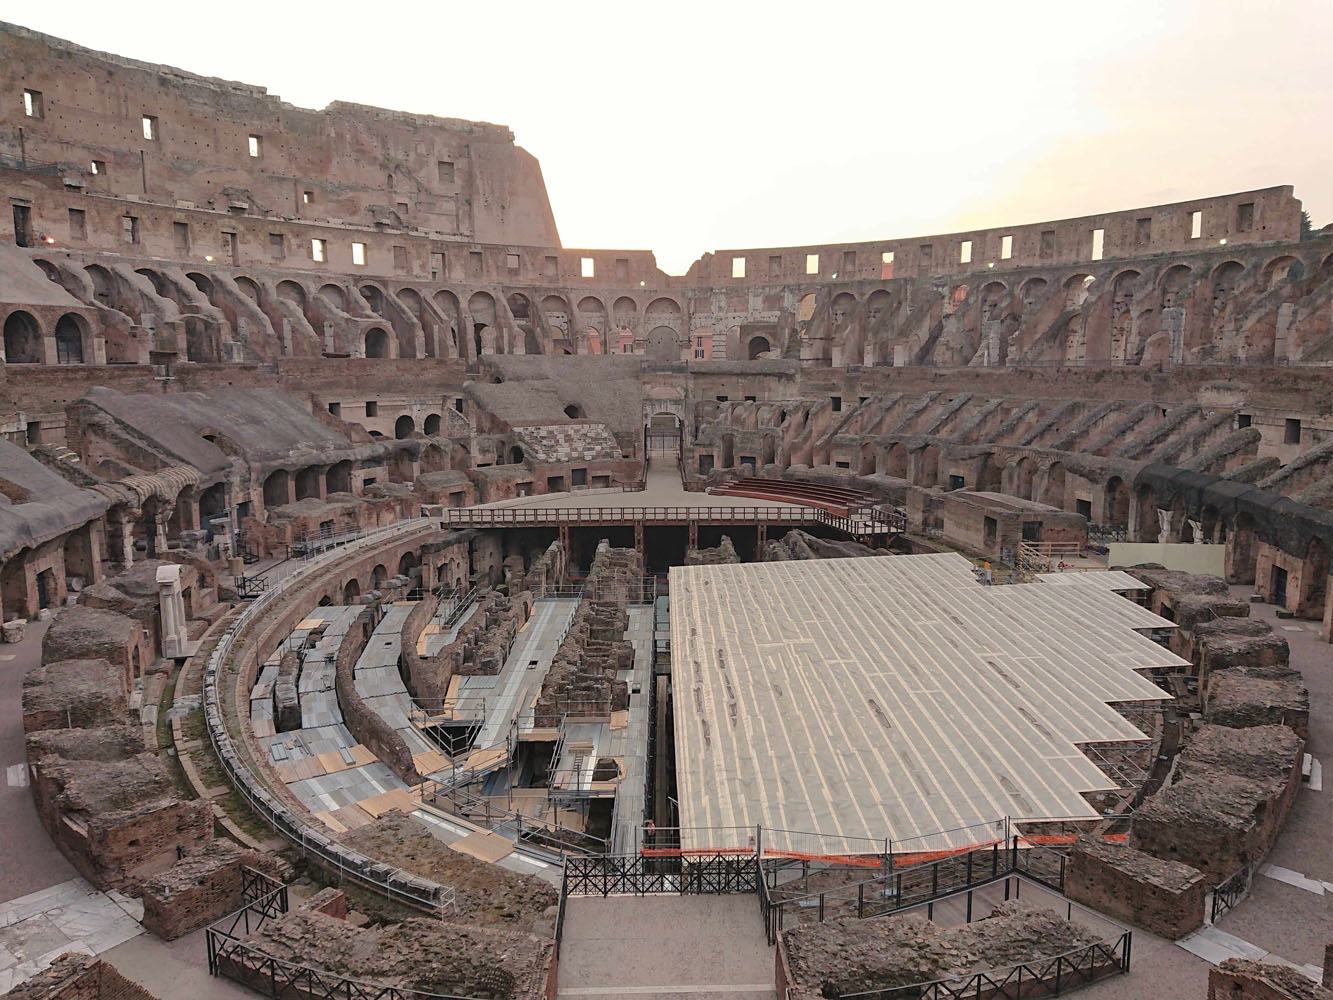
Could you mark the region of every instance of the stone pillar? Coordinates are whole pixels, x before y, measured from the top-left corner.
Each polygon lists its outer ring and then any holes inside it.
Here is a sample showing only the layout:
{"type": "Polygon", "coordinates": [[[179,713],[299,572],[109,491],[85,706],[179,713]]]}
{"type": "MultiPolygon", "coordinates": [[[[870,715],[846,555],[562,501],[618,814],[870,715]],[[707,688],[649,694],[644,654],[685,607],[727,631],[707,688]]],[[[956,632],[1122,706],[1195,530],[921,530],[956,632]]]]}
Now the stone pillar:
{"type": "Polygon", "coordinates": [[[159,589],[162,631],[162,655],[167,658],[178,658],[186,656],[189,638],[180,582],[181,566],[174,564],[159,566],[156,573],[156,579],[159,589]]]}
{"type": "Polygon", "coordinates": [[[1325,987],[1333,988],[1333,943],[1329,943],[1325,948],[1324,957],[1322,982],[1325,987]]]}

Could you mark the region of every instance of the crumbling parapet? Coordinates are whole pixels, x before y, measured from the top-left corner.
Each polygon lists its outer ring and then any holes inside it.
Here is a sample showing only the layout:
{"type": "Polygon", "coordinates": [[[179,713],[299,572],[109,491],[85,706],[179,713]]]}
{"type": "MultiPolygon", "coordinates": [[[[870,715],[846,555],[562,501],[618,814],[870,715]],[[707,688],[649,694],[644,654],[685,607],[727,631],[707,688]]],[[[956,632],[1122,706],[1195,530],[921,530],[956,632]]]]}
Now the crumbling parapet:
{"type": "Polygon", "coordinates": [[[1300,972],[1288,966],[1264,963],[1232,958],[1222,962],[1220,966],[1209,970],[1208,1000],[1333,1000],[1333,989],[1314,983],[1300,972]]]}
{"type": "Polygon", "coordinates": [[[248,867],[282,882],[290,875],[289,867],[275,855],[242,849],[228,841],[215,841],[197,854],[184,858],[167,871],[144,881],[141,887],[144,910],[142,922],[147,930],[165,940],[171,940],[197,929],[241,908],[244,903],[242,869],[248,867]]]}

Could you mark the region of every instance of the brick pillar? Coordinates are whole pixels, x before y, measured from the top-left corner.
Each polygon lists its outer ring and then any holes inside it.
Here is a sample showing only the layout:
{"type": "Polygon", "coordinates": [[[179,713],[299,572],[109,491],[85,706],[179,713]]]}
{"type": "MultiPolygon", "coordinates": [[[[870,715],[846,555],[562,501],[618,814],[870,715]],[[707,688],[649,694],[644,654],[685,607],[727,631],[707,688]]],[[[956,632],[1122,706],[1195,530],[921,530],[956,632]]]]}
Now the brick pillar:
{"type": "Polygon", "coordinates": [[[1333,942],[1325,947],[1322,983],[1326,987],[1333,988],[1333,942]]]}

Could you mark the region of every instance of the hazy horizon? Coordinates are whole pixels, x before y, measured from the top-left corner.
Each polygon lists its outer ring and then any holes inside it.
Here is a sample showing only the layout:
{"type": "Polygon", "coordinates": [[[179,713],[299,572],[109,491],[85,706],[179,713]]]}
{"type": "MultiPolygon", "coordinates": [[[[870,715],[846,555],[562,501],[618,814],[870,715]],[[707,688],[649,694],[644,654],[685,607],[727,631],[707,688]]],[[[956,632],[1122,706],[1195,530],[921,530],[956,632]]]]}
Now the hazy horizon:
{"type": "Polygon", "coordinates": [[[240,0],[221,14],[184,23],[174,6],[151,0],[126,13],[78,0],[55,8],[0,9],[1,19],[118,55],[257,85],[293,104],[320,109],[335,100],[506,125],[541,164],[563,245],[574,248],[654,250],[661,268],[678,275],[704,251],[888,239],[1060,219],[1291,183],[1318,227],[1333,220],[1333,5],[1233,0],[1123,3],[1096,18],[1066,3],[987,4],[964,2],[928,10],[885,4],[797,5],[677,4],[667,17],[599,1],[568,10],[517,1],[498,18],[491,9],[443,7],[362,24],[361,7],[337,1],[318,8],[288,8],[240,0]]]}

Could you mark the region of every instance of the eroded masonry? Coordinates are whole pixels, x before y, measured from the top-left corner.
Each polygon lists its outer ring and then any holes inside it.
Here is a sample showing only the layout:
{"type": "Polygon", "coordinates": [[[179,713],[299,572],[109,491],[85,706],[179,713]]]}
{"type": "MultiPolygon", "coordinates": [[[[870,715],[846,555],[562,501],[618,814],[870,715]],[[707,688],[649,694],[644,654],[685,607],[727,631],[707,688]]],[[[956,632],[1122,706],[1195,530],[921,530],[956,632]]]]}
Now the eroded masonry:
{"type": "Polygon", "coordinates": [[[21,691],[24,802],[80,879],[73,892],[133,916],[146,960],[33,951],[44,895],[0,903],[0,985],[19,997],[153,997],[146,969],[190,951],[194,968],[268,996],[536,998],[624,995],[926,998],[1057,995],[1102,980],[1100,996],[1327,998],[1327,824],[1320,760],[1330,740],[1333,508],[1333,231],[1304,228],[1296,193],[1282,186],[1045,223],[845,245],[714,250],[672,276],[646,251],[563,248],[537,160],[502,126],[338,103],[318,111],[293,107],[261,88],[100,53],[0,24],[0,394],[0,621],[21,691]]]}

